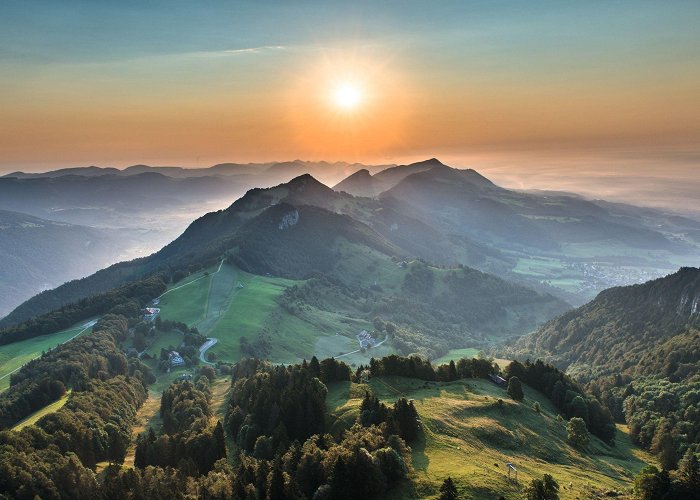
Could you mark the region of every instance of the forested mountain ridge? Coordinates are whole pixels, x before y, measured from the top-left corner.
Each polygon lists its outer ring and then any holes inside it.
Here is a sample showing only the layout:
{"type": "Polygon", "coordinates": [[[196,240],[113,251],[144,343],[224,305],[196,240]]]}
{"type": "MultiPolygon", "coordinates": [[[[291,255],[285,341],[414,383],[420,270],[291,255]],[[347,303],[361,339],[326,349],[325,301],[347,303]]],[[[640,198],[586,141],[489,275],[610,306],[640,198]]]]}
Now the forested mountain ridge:
{"type": "MultiPolygon", "coordinates": [[[[335,192],[307,174],[275,188],[252,190],[225,210],[208,214],[195,221],[179,238],[150,257],[113,266],[85,279],[63,285],[56,290],[42,293],[11,314],[5,321],[6,329],[2,334],[6,341],[47,333],[48,325],[56,323],[57,315],[69,315],[70,321],[58,320],[61,326],[66,327],[80,320],[100,313],[98,304],[116,305],[107,291],[155,274],[167,281],[177,282],[192,272],[225,262],[253,274],[312,281],[299,286],[296,292],[281,299],[279,315],[291,314],[320,332],[328,331],[329,323],[318,318],[332,317],[332,321],[370,323],[377,315],[396,323],[395,347],[403,354],[419,353],[434,358],[468,343],[482,347],[506,335],[521,335],[571,306],[559,299],[466,267],[445,268],[412,258],[412,254],[362,221],[375,215],[378,202],[335,192]],[[60,309],[35,320],[37,314],[60,309]],[[16,329],[10,325],[30,320],[16,329]]],[[[275,320],[267,327],[270,335],[283,335],[284,325],[275,320]]],[[[138,302],[142,304],[154,297],[139,297],[138,302]]]]}
{"type": "MultiPolygon", "coordinates": [[[[683,362],[670,355],[665,366],[649,363],[651,352],[660,346],[667,345],[674,336],[687,334],[694,328],[700,327],[700,268],[683,268],[674,274],[644,284],[614,288],[601,292],[596,299],[545,324],[538,331],[519,340],[515,347],[516,352],[521,351],[547,355],[552,361],[584,380],[597,375],[627,374],[631,376],[640,375],[673,375],[683,362]]],[[[697,349],[687,351],[686,357],[690,356],[695,364],[700,360],[700,354],[697,349]]]]}

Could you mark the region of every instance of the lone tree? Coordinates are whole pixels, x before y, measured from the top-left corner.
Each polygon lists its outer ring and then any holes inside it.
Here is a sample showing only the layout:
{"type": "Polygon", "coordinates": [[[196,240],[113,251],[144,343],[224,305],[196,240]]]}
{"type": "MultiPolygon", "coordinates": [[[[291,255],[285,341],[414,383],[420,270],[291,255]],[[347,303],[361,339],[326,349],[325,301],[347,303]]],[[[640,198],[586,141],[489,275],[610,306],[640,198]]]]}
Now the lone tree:
{"type": "Polygon", "coordinates": [[[533,479],[526,490],[526,498],[529,500],[558,500],[559,496],[558,492],[559,488],[558,484],[552,476],[545,473],[542,479],[533,479]]]}
{"type": "Polygon", "coordinates": [[[515,376],[511,376],[509,380],[507,388],[507,392],[511,398],[517,401],[523,401],[524,395],[521,382],[519,378],[515,376]]]}
{"type": "Polygon", "coordinates": [[[439,489],[440,493],[439,500],[454,500],[458,499],[458,493],[455,485],[450,476],[443,481],[443,483],[439,489]]]}
{"type": "Polygon", "coordinates": [[[590,440],[588,431],[584,419],[577,417],[572,417],[567,424],[567,438],[570,444],[578,448],[583,448],[588,444],[590,440]]]}

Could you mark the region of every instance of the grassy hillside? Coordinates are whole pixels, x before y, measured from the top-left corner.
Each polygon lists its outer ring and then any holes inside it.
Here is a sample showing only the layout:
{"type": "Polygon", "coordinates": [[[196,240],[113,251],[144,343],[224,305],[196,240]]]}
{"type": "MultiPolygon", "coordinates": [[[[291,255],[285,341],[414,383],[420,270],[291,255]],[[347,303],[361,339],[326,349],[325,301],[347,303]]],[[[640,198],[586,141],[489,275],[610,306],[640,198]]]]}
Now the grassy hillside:
{"type": "Polygon", "coordinates": [[[628,492],[633,476],[653,459],[632,445],[624,427],[620,427],[616,446],[611,448],[595,438],[584,453],[567,445],[565,421],[559,421],[551,403],[538,392],[525,386],[525,400],[521,403],[510,400],[504,390],[488,381],[471,379],[447,383],[432,382],[396,377],[375,377],[365,386],[343,382],[330,385],[327,403],[335,429],[351,425],[357,418],[364,391],[369,390],[383,401],[392,404],[400,397],[413,399],[424,426],[424,437],[412,446],[413,467],[412,484],[391,492],[393,498],[416,498],[435,497],[444,478],[451,475],[464,498],[518,498],[524,487],[532,479],[549,472],[560,483],[562,499],[591,498],[610,490],[628,492]],[[508,480],[506,466],[511,461],[518,469],[518,484],[508,480]],[[536,401],[543,410],[539,414],[531,408],[536,401]]]}
{"type": "Polygon", "coordinates": [[[14,431],[19,431],[28,426],[33,425],[41,418],[47,415],[55,412],[62,408],[68,401],[71,391],[70,389],[63,397],[30,415],[11,428],[14,431]]]}
{"type": "MultiPolygon", "coordinates": [[[[228,265],[223,265],[218,272],[216,267],[208,269],[208,275],[202,274],[194,277],[184,284],[177,284],[164,294],[159,305],[163,319],[179,321],[191,326],[196,326],[202,334],[218,339],[217,344],[208,351],[218,360],[234,362],[241,358],[240,339],[244,337],[254,343],[263,334],[271,347],[266,356],[273,361],[286,363],[309,359],[313,356],[324,357],[336,356],[358,350],[358,342],[353,336],[363,329],[372,329],[371,323],[345,314],[327,311],[310,306],[294,315],[282,306],[280,299],[284,291],[293,285],[303,285],[304,281],[250,274],[228,265]]],[[[395,352],[388,344],[370,352],[349,354],[342,359],[351,364],[367,363],[372,356],[383,356],[395,352]]],[[[160,334],[154,345],[149,348],[149,353],[158,354],[161,347],[178,344],[182,335],[171,332],[160,334]]]]}

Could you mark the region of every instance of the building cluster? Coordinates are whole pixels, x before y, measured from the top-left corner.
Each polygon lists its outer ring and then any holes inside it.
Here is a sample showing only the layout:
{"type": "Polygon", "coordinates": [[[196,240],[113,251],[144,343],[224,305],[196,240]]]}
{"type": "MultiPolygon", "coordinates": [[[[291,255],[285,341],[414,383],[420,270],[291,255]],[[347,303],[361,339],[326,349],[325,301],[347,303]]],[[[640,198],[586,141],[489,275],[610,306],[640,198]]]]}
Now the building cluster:
{"type": "Polygon", "coordinates": [[[185,362],[182,356],[176,351],[170,351],[168,354],[168,359],[171,367],[181,366],[185,364],[185,362]]]}
{"type": "Polygon", "coordinates": [[[160,313],[160,309],[158,308],[149,307],[145,309],[144,320],[145,321],[153,321],[160,313]]]}
{"type": "Polygon", "coordinates": [[[362,330],[356,337],[360,345],[360,348],[364,349],[375,346],[377,342],[371,335],[367,330],[362,330]]]}

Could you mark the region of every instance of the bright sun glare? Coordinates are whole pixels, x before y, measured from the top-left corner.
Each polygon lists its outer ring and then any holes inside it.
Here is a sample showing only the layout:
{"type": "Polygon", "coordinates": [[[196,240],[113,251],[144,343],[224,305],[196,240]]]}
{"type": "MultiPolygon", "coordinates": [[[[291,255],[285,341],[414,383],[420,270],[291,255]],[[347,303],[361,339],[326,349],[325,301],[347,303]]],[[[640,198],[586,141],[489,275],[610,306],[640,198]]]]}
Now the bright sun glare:
{"type": "Polygon", "coordinates": [[[362,93],[358,86],[354,84],[347,83],[338,86],[334,91],[333,96],[333,101],[337,107],[347,110],[351,110],[357,107],[362,102],[362,93]]]}

